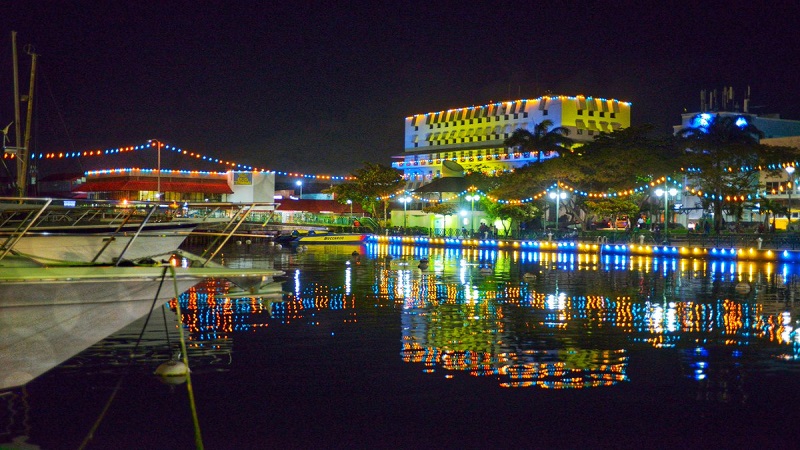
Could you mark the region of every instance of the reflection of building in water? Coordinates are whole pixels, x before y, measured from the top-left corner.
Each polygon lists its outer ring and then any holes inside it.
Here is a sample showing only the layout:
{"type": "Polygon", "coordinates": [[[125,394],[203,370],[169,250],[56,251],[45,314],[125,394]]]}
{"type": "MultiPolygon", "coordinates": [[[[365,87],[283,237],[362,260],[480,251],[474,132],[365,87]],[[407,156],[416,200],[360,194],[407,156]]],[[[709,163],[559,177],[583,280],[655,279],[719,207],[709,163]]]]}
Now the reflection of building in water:
{"type": "Polygon", "coordinates": [[[254,331],[273,323],[287,324],[299,321],[313,321],[319,319],[310,317],[308,313],[312,311],[354,309],[354,296],[348,292],[349,286],[341,287],[334,287],[317,283],[312,283],[280,298],[268,297],[255,297],[235,298],[225,297],[231,283],[216,280],[205,282],[183,293],[179,298],[183,315],[182,321],[188,328],[191,340],[198,341],[228,339],[233,332],[254,331]]]}
{"type": "MultiPolygon", "coordinates": [[[[498,377],[503,386],[536,386],[546,388],[575,388],[611,385],[626,379],[627,354],[625,349],[642,344],[659,348],[681,348],[702,354],[712,347],[746,348],[756,340],[781,345],[793,344],[795,337],[788,313],[775,316],[764,315],[760,304],[744,299],[708,297],[704,290],[718,288],[696,282],[690,287],[692,277],[697,277],[700,270],[681,272],[682,262],[675,261],[667,266],[676,271],[666,278],[659,269],[639,279],[644,285],[636,296],[570,295],[557,289],[603,292],[609,288],[601,284],[590,285],[582,280],[579,272],[546,270],[539,279],[543,283],[563,281],[551,293],[537,291],[554,288],[533,283],[484,283],[476,287],[473,282],[430,285],[430,280],[423,277],[406,279],[411,286],[393,291],[403,298],[403,337],[402,356],[404,361],[424,364],[424,371],[432,373],[438,369],[469,372],[473,376],[490,375],[498,377]],[[431,291],[444,295],[430,296],[431,291]],[[604,336],[602,341],[591,336],[604,336]]],[[[713,361],[701,363],[692,376],[704,385],[717,389],[721,386],[733,387],[740,376],[729,365],[713,361]]],[[[735,396],[731,391],[720,391],[717,395],[721,401],[735,396]]]]}
{"type": "Polygon", "coordinates": [[[224,297],[226,286],[210,284],[206,290],[196,289],[182,297],[185,320],[197,339],[226,337],[235,331],[255,331],[264,327],[296,324],[319,325],[356,322],[358,309],[395,308],[401,312],[404,361],[421,364],[427,372],[452,371],[497,378],[503,387],[580,388],[611,385],[627,380],[628,351],[640,345],[686,353],[686,374],[696,380],[704,396],[722,399],[744,397],[722,387],[735,387],[739,379],[728,360],[691,358],[723,347],[730,354],[750,348],[754,344],[775,346],[780,354],[796,355],[792,346],[797,341],[790,311],[768,312],[761,298],[789,298],[790,283],[792,268],[749,262],[714,261],[650,257],[626,257],[473,249],[429,249],[413,252],[406,247],[368,246],[359,266],[347,265],[326,280],[305,282],[297,269],[285,286],[292,292],[273,304],[261,299],[230,300],[224,297]],[[490,261],[494,271],[487,275],[478,268],[490,261]],[[422,256],[430,260],[426,271],[417,267],[422,256]],[[349,283],[356,278],[363,286],[354,290],[349,283]],[[522,274],[536,273],[531,279],[522,274]]]}
{"type": "MultiPolygon", "coordinates": [[[[615,384],[626,379],[625,372],[627,357],[624,350],[605,350],[565,344],[556,337],[542,338],[535,335],[535,328],[560,328],[559,322],[566,320],[563,311],[552,310],[551,298],[528,290],[527,286],[499,284],[492,289],[469,295],[469,286],[449,285],[442,290],[450,296],[431,301],[425,298],[405,299],[402,317],[403,341],[402,357],[405,362],[424,363],[426,372],[433,373],[437,367],[450,371],[464,371],[474,376],[496,376],[504,387],[537,387],[557,389],[594,387],[615,384]],[[538,312],[531,317],[525,313],[533,311],[538,312]]],[[[422,292],[413,287],[410,292],[422,292]]]]}

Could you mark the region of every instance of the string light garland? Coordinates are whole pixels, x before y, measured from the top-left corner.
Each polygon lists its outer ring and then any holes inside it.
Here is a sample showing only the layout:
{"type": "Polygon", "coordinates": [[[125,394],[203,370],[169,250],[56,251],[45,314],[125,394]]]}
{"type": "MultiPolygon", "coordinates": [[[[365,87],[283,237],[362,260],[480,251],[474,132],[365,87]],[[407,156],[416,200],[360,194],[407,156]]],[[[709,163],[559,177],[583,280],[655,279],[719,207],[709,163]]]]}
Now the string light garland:
{"type": "MultiPolygon", "coordinates": [[[[476,193],[495,203],[512,205],[530,203],[541,199],[554,189],[564,189],[575,195],[593,199],[616,198],[647,192],[660,184],[670,183],[693,195],[714,200],[721,200],[731,202],[743,202],[766,198],[766,193],[726,196],[712,194],[687,186],[667,176],[663,176],[648,183],[614,192],[588,192],[564,182],[555,183],[545,190],[527,198],[513,199],[505,199],[490,195],[473,187],[445,199],[433,200],[403,190],[376,199],[381,200],[393,199],[400,195],[408,195],[418,201],[429,203],[436,203],[448,201],[476,193]]],[[[227,170],[240,170],[271,173],[282,176],[321,180],[334,180],[351,181],[357,178],[353,176],[335,176],[324,174],[314,174],[273,170],[245,165],[212,157],[196,152],[189,151],[167,144],[161,143],[163,150],[171,151],[187,157],[225,166],[227,170]]],[[[109,156],[131,152],[154,149],[158,141],[152,140],[144,144],[100,150],[90,150],[78,152],[65,152],[31,153],[31,160],[50,160],[109,156]]],[[[741,172],[746,172],[754,170],[780,170],[798,165],[797,161],[786,162],[754,167],[742,166],[737,169],[741,172]]],[[[86,172],[90,175],[133,172],[154,173],[157,169],[125,168],[118,168],[86,172]]],[[[167,170],[162,169],[161,173],[200,174],[218,174],[223,172],[192,170],[167,170]]],[[[699,173],[701,169],[693,167],[680,168],[681,173],[699,173]]],[[[508,159],[507,155],[492,155],[488,157],[499,160],[508,159]]],[[[3,159],[15,159],[16,155],[12,153],[3,153],[3,159]]],[[[737,168],[728,167],[723,170],[729,173],[735,172],[737,168]]]]}
{"type": "Polygon", "coordinates": [[[223,165],[229,170],[239,170],[272,173],[283,176],[323,180],[340,180],[349,181],[357,178],[352,176],[336,176],[324,174],[314,174],[294,172],[289,172],[259,168],[230,161],[223,160],[187,150],[155,140],[151,140],[144,144],[132,146],[113,148],[102,150],[90,150],[78,152],[65,152],[31,153],[31,160],[51,160],[111,156],[131,152],[156,149],[156,144],[160,143],[162,150],[171,151],[184,156],[211,163],[223,165]]]}

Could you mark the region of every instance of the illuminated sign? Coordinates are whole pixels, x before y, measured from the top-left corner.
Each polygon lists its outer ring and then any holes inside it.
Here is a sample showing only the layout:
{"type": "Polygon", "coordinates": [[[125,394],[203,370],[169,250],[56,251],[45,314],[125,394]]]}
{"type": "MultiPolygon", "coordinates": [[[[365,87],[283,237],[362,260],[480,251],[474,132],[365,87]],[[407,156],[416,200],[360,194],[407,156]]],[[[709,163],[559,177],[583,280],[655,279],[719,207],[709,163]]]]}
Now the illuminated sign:
{"type": "Polygon", "coordinates": [[[234,181],[234,185],[252,185],[252,173],[246,172],[242,172],[240,173],[236,173],[235,176],[234,181]]]}

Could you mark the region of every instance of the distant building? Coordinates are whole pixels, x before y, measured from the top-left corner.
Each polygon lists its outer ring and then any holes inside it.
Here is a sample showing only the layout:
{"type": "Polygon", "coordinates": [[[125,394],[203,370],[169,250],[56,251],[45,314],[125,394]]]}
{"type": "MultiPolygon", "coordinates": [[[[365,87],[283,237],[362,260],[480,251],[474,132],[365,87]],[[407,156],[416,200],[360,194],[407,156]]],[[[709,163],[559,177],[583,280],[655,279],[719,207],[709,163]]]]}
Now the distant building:
{"type": "MultiPolygon", "coordinates": [[[[733,88],[728,86],[722,90],[722,96],[716,91],[700,91],[700,111],[681,114],[681,124],[673,126],[675,133],[685,128],[706,128],[718,117],[733,117],[741,127],[750,123],[765,134],[759,142],[766,145],[794,147],[800,149],[800,121],[783,119],[777,114],[756,114],[749,111],[749,89],[741,103],[735,98],[733,88]]],[[[793,221],[800,219],[800,192],[797,188],[797,181],[800,173],[790,168],[789,171],[761,171],[759,178],[759,191],[769,199],[780,202],[790,209],[793,221]]],[[[682,204],[685,215],[681,218],[684,225],[691,227],[707,214],[700,206],[701,202],[699,198],[689,195],[679,195],[675,203],[682,204]]],[[[745,214],[744,221],[763,221],[764,217],[759,212],[755,201],[754,208],[745,214]]],[[[785,229],[788,223],[785,216],[776,218],[776,229],[785,229]]],[[[735,218],[727,217],[726,220],[735,221],[735,218]]]]}
{"type": "Polygon", "coordinates": [[[222,172],[209,172],[164,170],[159,178],[152,170],[126,169],[88,171],[71,188],[73,196],[94,199],[132,200],[137,201],[154,201],[158,196],[160,190],[162,201],[179,202],[262,202],[269,203],[274,201],[275,173],[234,171],[222,172]]]}
{"type": "Polygon", "coordinates": [[[494,173],[509,171],[527,164],[558,156],[550,153],[540,155],[536,152],[515,153],[505,147],[504,142],[518,127],[532,132],[535,126],[545,120],[553,121],[553,127],[563,127],[571,131],[569,137],[579,143],[589,141],[599,132],[609,132],[630,126],[630,103],[616,100],[581,96],[545,96],[535,99],[525,99],[465,107],[410,116],[405,119],[405,134],[404,153],[395,157],[398,161],[392,163],[392,167],[401,170],[407,182],[408,189],[415,189],[441,176],[443,161],[453,161],[463,166],[466,171],[480,171],[494,173]]]}

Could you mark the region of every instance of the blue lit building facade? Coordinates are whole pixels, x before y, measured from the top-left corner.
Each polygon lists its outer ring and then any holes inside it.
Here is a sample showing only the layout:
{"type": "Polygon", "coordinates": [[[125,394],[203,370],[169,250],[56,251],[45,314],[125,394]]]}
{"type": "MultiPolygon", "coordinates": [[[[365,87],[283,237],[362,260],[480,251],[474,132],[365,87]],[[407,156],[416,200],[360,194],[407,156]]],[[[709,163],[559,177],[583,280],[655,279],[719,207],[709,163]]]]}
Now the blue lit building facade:
{"type": "MultiPolygon", "coordinates": [[[[708,111],[708,104],[701,102],[705,107],[706,111],[681,114],[681,124],[674,126],[675,133],[684,128],[704,128],[711,124],[716,117],[733,117],[740,126],[751,124],[765,134],[760,143],[767,145],[794,147],[800,149],[800,121],[783,119],[777,114],[759,115],[747,112],[746,108],[742,111],[708,111]]],[[[792,169],[781,171],[761,171],[759,178],[759,192],[767,198],[778,201],[790,209],[793,222],[800,219],[800,191],[797,187],[797,181],[800,177],[800,173],[794,171],[792,165],[792,169]]],[[[688,213],[682,217],[684,225],[692,226],[701,216],[702,212],[695,211],[688,213]]],[[[744,221],[762,222],[765,218],[755,209],[745,214],[744,221]]],[[[702,202],[697,197],[686,195],[681,201],[685,206],[698,205],[702,202]]],[[[775,218],[775,229],[785,229],[789,223],[786,216],[775,218]]],[[[729,220],[735,221],[733,217],[729,220]]]]}

